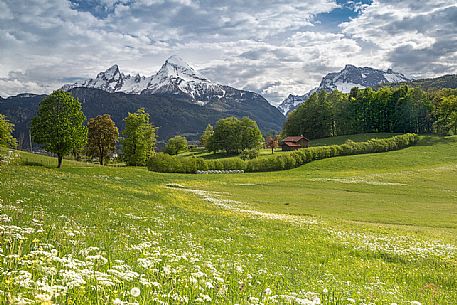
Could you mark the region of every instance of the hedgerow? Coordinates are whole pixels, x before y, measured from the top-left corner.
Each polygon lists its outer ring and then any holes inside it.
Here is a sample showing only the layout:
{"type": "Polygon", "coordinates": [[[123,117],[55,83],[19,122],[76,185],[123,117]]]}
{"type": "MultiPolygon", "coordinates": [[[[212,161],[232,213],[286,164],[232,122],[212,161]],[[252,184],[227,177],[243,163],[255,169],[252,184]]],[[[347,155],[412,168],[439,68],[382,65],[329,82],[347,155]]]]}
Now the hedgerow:
{"type": "Polygon", "coordinates": [[[210,160],[206,160],[194,157],[186,158],[159,153],[152,156],[149,160],[148,165],[148,169],[155,172],[194,173],[198,170],[243,170],[247,172],[261,172],[292,169],[315,160],[319,160],[339,156],[373,153],[392,151],[404,148],[416,144],[419,138],[417,134],[409,133],[384,139],[372,139],[365,142],[354,142],[350,140],[341,145],[324,146],[305,148],[286,154],[276,155],[248,160],[243,160],[239,158],[233,158],[210,160]]]}

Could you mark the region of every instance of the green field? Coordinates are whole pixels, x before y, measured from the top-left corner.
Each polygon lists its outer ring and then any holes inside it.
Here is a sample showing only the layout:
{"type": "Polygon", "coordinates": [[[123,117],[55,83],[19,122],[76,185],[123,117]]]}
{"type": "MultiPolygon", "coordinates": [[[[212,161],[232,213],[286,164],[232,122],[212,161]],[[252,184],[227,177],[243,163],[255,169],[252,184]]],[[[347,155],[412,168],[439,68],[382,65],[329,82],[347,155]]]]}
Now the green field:
{"type": "MultiPolygon", "coordinates": [[[[311,147],[317,146],[338,145],[344,144],[348,140],[356,142],[363,142],[367,141],[371,139],[380,138],[388,138],[393,136],[400,135],[397,133],[363,133],[365,134],[348,135],[317,139],[309,141],[311,147]]],[[[236,157],[236,155],[228,155],[222,152],[214,153],[206,151],[203,147],[197,147],[187,152],[180,153],[179,156],[186,157],[192,156],[199,157],[206,159],[216,159],[236,157]]],[[[272,154],[271,148],[263,148],[259,150],[259,157],[268,156],[272,154]]],[[[274,153],[290,153],[290,151],[282,151],[281,147],[279,147],[274,149],[274,153]]]]}
{"type": "Polygon", "coordinates": [[[386,153],[338,157],[312,162],[293,170],[265,173],[221,175],[189,175],[152,173],[143,168],[87,166],[83,163],[65,161],[63,170],[54,169],[49,157],[20,153],[28,165],[18,160],[0,166],[0,304],[315,304],[420,304],[457,304],[457,137],[424,137],[417,146],[386,153]]]}

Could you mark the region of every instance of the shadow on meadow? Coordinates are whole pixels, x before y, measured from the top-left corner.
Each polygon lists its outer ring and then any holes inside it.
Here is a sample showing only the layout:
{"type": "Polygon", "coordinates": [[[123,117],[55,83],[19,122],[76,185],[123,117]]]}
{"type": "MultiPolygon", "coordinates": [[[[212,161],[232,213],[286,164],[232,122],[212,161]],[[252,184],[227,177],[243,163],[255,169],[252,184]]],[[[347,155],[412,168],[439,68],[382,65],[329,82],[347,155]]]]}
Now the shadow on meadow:
{"type": "Polygon", "coordinates": [[[416,145],[419,146],[431,146],[439,144],[451,144],[457,142],[457,136],[440,137],[433,135],[422,135],[420,139],[416,145]]]}

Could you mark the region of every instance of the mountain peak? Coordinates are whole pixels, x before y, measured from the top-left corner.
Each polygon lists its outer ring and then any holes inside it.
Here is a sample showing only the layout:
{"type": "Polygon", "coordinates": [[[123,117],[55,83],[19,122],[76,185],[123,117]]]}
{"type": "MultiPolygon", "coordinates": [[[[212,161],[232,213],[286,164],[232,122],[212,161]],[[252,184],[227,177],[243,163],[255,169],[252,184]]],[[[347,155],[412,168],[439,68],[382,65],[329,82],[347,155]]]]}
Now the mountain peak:
{"type": "Polygon", "coordinates": [[[277,108],[285,114],[286,114],[296,108],[310,97],[312,93],[323,90],[329,92],[334,90],[338,90],[344,93],[348,93],[353,87],[364,88],[377,86],[384,83],[401,82],[407,82],[412,81],[403,75],[403,74],[395,72],[391,69],[385,71],[368,67],[357,67],[351,64],[347,64],[343,69],[337,72],[328,73],[322,80],[319,86],[313,89],[304,95],[300,96],[289,95],[277,108]]]}
{"type": "Polygon", "coordinates": [[[177,55],[171,55],[165,62],[165,64],[169,64],[177,67],[181,67],[185,68],[192,69],[182,58],[177,55]]]}
{"type": "Polygon", "coordinates": [[[155,75],[151,77],[145,92],[152,94],[156,93],[163,94],[175,94],[188,96],[200,104],[205,104],[209,101],[207,96],[220,96],[224,95],[224,91],[220,85],[212,82],[198,73],[191,67],[180,57],[175,54],[167,59],[160,69],[155,75]]]}
{"type": "Polygon", "coordinates": [[[97,76],[97,78],[101,78],[107,80],[118,80],[121,78],[121,74],[119,70],[119,68],[117,64],[115,64],[103,72],[99,73],[97,76]]]}
{"type": "MultiPolygon", "coordinates": [[[[103,72],[98,73],[97,77],[82,80],[72,84],[66,84],[61,89],[67,91],[74,88],[90,88],[99,89],[111,93],[120,92],[130,94],[159,95],[191,101],[191,103],[203,106],[211,102],[224,104],[226,100],[246,101],[252,99],[245,96],[248,91],[240,90],[213,82],[203,76],[197,72],[179,56],[173,55],[166,59],[158,72],[148,77],[142,76],[138,74],[125,74],[120,72],[118,65],[113,65],[103,72]]],[[[249,93],[248,96],[256,96],[256,94],[249,93]]]]}
{"type": "Polygon", "coordinates": [[[112,65],[110,68],[109,67],[106,71],[106,72],[110,71],[114,71],[119,70],[119,68],[117,64],[112,65]]]}
{"type": "Polygon", "coordinates": [[[163,79],[168,77],[185,79],[189,78],[204,78],[199,76],[195,70],[191,67],[180,57],[176,55],[173,55],[168,58],[154,77],[159,77],[163,79]]]}
{"type": "Polygon", "coordinates": [[[357,67],[351,64],[346,64],[344,70],[351,69],[351,68],[355,68],[357,67]]]}

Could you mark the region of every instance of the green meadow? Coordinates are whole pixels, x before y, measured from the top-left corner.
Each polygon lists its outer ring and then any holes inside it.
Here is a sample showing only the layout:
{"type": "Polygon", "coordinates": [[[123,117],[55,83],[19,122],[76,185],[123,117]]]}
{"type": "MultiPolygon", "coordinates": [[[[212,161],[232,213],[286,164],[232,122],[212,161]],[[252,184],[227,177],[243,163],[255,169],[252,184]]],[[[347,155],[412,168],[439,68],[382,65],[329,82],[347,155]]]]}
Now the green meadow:
{"type": "MultiPolygon", "coordinates": [[[[367,141],[371,139],[380,139],[392,137],[392,136],[401,135],[397,133],[364,133],[362,134],[348,135],[331,137],[313,140],[309,143],[312,147],[317,146],[339,145],[344,144],[348,140],[356,142],[363,142],[367,141]]],[[[204,158],[205,159],[218,159],[236,157],[239,155],[232,155],[221,152],[215,153],[209,152],[205,149],[200,147],[196,147],[187,152],[180,153],[179,156],[183,157],[187,157],[191,156],[204,158]]],[[[272,153],[271,148],[263,148],[259,150],[259,157],[264,157],[271,156],[272,153]]],[[[274,149],[274,154],[289,154],[291,151],[282,151],[281,147],[279,147],[274,149]]]]}
{"type": "MultiPolygon", "coordinates": [[[[21,152],[7,164],[0,164],[0,304],[412,304],[457,304],[457,137],[433,137],[423,136],[418,145],[397,151],[383,153],[338,157],[311,162],[293,170],[247,174],[162,174],[150,172],[144,168],[101,166],[65,160],[62,169],[54,168],[56,161],[52,158],[21,152]]],[[[321,145],[334,143],[326,138],[321,145]]],[[[366,140],[366,136],[360,135],[360,141],[366,140]]]]}

